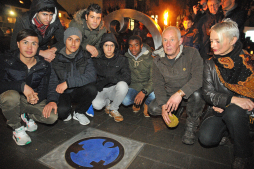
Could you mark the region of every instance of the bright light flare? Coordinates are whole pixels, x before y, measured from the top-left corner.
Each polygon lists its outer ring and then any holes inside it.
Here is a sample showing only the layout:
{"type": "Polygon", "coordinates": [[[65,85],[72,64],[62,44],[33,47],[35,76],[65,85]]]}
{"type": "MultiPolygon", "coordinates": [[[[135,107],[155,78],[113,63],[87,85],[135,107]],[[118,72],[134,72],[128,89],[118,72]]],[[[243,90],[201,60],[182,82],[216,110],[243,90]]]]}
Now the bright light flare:
{"type": "Polygon", "coordinates": [[[8,12],[12,15],[15,15],[14,11],[12,11],[8,12]]]}
{"type": "Polygon", "coordinates": [[[168,24],[168,11],[166,10],[163,15],[164,17],[164,25],[167,26],[168,24]]]}

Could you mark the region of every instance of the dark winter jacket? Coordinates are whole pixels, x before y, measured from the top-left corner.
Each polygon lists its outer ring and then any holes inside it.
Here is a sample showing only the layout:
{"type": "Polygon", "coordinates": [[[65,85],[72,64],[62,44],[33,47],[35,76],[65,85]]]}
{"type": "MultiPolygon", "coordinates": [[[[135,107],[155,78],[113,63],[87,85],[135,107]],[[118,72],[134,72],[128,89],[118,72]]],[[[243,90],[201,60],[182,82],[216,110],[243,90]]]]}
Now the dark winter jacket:
{"type": "Polygon", "coordinates": [[[181,32],[181,36],[183,39],[183,43],[181,43],[185,46],[195,47],[198,51],[199,49],[199,45],[198,30],[193,28],[193,27],[187,30],[182,30],[181,32]]]}
{"type": "Polygon", "coordinates": [[[239,31],[241,36],[241,32],[242,33],[244,28],[244,24],[247,19],[247,12],[243,10],[241,10],[241,7],[236,4],[235,5],[232,9],[231,9],[226,12],[226,14],[219,16],[221,17],[220,20],[221,21],[226,18],[229,18],[237,23],[238,25],[239,31]]]}
{"type": "Polygon", "coordinates": [[[24,86],[25,84],[31,87],[34,91],[34,92],[38,93],[39,103],[47,97],[48,90],[52,90],[52,86],[49,82],[50,75],[51,71],[51,67],[49,63],[44,60],[41,56],[35,56],[37,63],[32,67],[31,67],[29,73],[27,67],[20,59],[20,55],[19,50],[16,50],[11,53],[5,54],[6,55],[0,57],[0,93],[2,93],[8,90],[14,90],[19,92],[22,93],[24,92],[24,86]]]}
{"type": "Polygon", "coordinates": [[[153,59],[152,55],[152,51],[150,47],[148,45],[144,44],[143,45],[142,50],[140,54],[136,57],[132,55],[130,51],[126,52],[125,55],[128,59],[131,72],[131,83],[129,87],[135,89],[135,90],[140,91],[144,88],[147,92],[147,96],[148,95],[152,92],[153,92],[152,72],[153,59]]]}
{"type": "Polygon", "coordinates": [[[131,72],[129,67],[128,60],[126,57],[119,54],[120,52],[118,49],[119,46],[115,37],[112,33],[105,33],[102,38],[101,41],[100,46],[102,52],[103,50],[103,44],[108,41],[112,42],[115,44],[115,48],[114,55],[112,58],[107,58],[104,53],[101,57],[94,58],[94,63],[97,73],[97,80],[96,84],[99,91],[103,88],[112,86],[117,84],[118,82],[123,81],[127,83],[128,84],[130,84],[131,80],[131,72]]]}
{"type": "Polygon", "coordinates": [[[18,17],[14,27],[10,46],[11,50],[15,50],[18,49],[16,40],[18,32],[24,29],[29,29],[34,30],[37,34],[39,38],[39,47],[37,52],[37,56],[40,50],[44,50],[48,49],[48,45],[52,37],[54,36],[57,42],[57,43],[52,46],[53,47],[57,47],[58,51],[64,47],[63,37],[64,33],[64,29],[60,22],[60,21],[58,17],[58,11],[55,4],[54,0],[33,0],[29,11],[23,14],[22,16],[18,17]],[[44,38],[41,34],[34,23],[33,19],[36,15],[40,9],[44,8],[45,7],[55,7],[55,13],[53,14],[53,18],[45,33],[44,38]]]}
{"type": "Polygon", "coordinates": [[[154,92],[156,96],[156,100],[159,106],[166,104],[167,100],[175,93],[180,89],[185,93],[184,99],[186,99],[197,90],[202,87],[203,75],[203,61],[199,53],[195,48],[189,47],[183,47],[181,44],[179,53],[176,57],[173,65],[170,63],[164,51],[163,47],[161,47],[157,50],[153,52],[153,56],[156,56],[153,61],[153,78],[154,92]]]}
{"type": "MultiPolygon", "coordinates": [[[[52,63],[52,72],[51,79],[52,83],[54,83],[56,90],[57,85],[61,83],[66,81],[67,85],[67,89],[63,92],[66,93],[70,93],[76,88],[81,87],[89,83],[95,82],[96,78],[96,72],[91,58],[91,54],[86,51],[84,51],[80,48],[78,52],[75,57],[75,58],[71,59],[67,58],[67,57],[60,53],[58,53],[52,63]]],[[[54,90],[49,95],[48,101],[49,100],[56,102],[57,102],[60,94],[59,94],[54,90]]]]}
{"type": "Polygon", "coordinates": [[[200,46],[200,54],[202,58],[207,59],[210,57],[208,54],[210,51],[210,28],[217,23],[218,23],[220,18],[223,13],[222,13],[219,8],[218,13],[214,15],[209,12],[209,10],[206,11],[206,15],[203,16],[198,23],[199,40],[200,46]]]}
{"type": "MultiPolygon", "coordinates": [[[[89,43],[89,45],[94,46],[97,48],[98,52],[100,52],[99,47],[99,43],[100,45],[101,39],[103,34],[106,33],[106,29],[104,26],[104,24],[102,20],[100,24],[95,30],[90,30],[87,25],[85,18],[82,18],[83,13],[86,12],[86,9],[82,9],[82,10],[77,11],[74,16],[74,19],[70,22],[69,27],[77,27],[82,33],[83,38],[82,41],[81,45],[84,51],[85,49],[86,51],[86,47],[89,43]]],[[[101,53],[100,54],[101,56],[101,53]]]]}

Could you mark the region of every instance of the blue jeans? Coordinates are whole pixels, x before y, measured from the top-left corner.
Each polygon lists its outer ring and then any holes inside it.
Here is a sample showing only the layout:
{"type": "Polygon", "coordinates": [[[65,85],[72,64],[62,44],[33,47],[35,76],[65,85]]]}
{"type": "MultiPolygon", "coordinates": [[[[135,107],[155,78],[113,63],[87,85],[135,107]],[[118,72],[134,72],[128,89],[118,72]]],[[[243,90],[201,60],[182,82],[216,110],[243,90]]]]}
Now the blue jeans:
{"type": "MultiPolygon", "coordinates": [[[[134,104],[134,100],[136,96],[140,91],[138,91],[132,88],[130,88],[129,87],[128,92],[122,103],[123,105],[128,106],[134,104]]],[[[147,104],[148,106],[151,102],[151,101],[155,99],[155,95],[153,91],[152,93],[151,93],[146,97],[144,98],[146,106],[147,104]]]]}

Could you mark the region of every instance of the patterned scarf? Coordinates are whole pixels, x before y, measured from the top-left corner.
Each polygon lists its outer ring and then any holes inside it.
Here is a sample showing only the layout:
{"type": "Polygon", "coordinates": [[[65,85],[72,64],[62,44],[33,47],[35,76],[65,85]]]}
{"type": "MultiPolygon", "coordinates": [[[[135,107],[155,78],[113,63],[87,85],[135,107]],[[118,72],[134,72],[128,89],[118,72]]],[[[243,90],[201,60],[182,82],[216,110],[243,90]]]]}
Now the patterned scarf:
{"type": "Polygon", "coordinates": [[[43,37],[44,37],[46,31],[49,25],[45,25],[42,23],[41,22],[37,17],[34,17],[34,21],[37,28],[40,32],[43,37]]]}
{"type": "Polygon", "coordinates": [[[241,42],[238,41],[235,45],[234,49],[229,53],[225,55],[221,56],[222,55],[214,55],[212,59],[214,60],[216,71],[219,77],[221,82],[223,83],[225,87],[232,91],[236,93],[250,98],[254,98],[254,56],[249,54],[246,52],[242,52],[242,46],[241,42]]]}

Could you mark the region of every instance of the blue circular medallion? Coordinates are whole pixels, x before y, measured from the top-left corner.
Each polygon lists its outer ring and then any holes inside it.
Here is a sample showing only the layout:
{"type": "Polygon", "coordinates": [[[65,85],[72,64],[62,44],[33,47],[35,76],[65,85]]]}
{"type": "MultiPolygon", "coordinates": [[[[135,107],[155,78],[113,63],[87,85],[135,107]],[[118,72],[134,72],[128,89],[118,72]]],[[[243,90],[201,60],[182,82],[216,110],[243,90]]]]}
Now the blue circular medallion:
{"type": "Polygon", "coordinates": [[[67,163],[73,167],[78,168],[83,168],[87,169],[96,168],[105,169],[113,166],[119,162],[123,157],[124,153],[124,149],[122,145],[117,141],[113,139],[105,137],[90,137],[78,141],[74,143],[66,150],[65,157],[67,163]]]}

